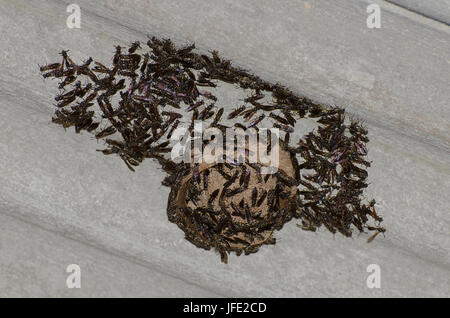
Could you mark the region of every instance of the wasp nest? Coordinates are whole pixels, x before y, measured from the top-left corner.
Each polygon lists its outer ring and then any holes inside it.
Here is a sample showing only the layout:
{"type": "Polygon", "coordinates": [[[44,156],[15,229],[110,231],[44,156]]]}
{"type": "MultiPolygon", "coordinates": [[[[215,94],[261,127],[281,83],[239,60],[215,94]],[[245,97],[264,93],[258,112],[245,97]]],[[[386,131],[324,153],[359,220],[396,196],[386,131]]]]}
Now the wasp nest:
{"type": "Polygon", "coordinates": [[[256,252],[261,245],[275,243],[272,232],[294,217],[301,220],[300,229],[314,231],[323,225],[331,232],[351,236],[354,230],[374,232],[369,241],[386,230],[379,225],[382,219],[375,211],[375,200],[364,203],[363,192],[368,185],[366,168],[370,166],[367,156],[368,132],[359,120],[350,119],[342,108],[324,106],[294,93],[282,85],[269,83],[221,58],[216,51],[206,54],[196,53],[194,44],[177,49],[170,40],[153,38],[147,42],[148,50],[144,53],[138,41],[126,49],[117,45],[111,64],[107,66],[90,58],[77,65],[64,50],[61,61],[39,67],[45,78],[59,78],[62,92],[54,98],[57,102],[53,122],[66,127],[74,127],[76,132],[87,131],[94,134],[97,139],[105,141],[106,148],[100,151],[107,155],[118,155],[132,172],[146,158],[156,159],[168,174],[162,184],[171,187],[168,209],[169,220],[176,223],[185,233],[187,239],[198,247],[218,250],[225,262],[229,252],[234,251],[239,254],[256,252]],[[171,136],[181,123],[189,125],[189,132],[193,132],[195,120],[223,131],[235,127],[245,130],[262,128],[265,124],[278,129],[284,134],[279,137],[281,148],[279,155],[280,167],[276,173],[263,174],[264,164],[258,160],[239,163],[232,160],[210,164],[198,163],[178,164],[168,154],[172,151],[171,136]],[[246,90],[247,95],[234,109],[218,108],[214,89],[221,83],[233,84],[236,89],[246,90]],[[298,138],[296,123],[305,119],[314,121],[317,128],[298,138]]]}
{"type": "Polygon", "coordinates": [[[198,247],[206,249],[215,248],[220,254],[223,262],[227,262],[227,254],[233,251],[239,255],[243,252],[247,255],[258,251],[260,246],[264,244],[275,244],[273,230],[280,230],[285,223],[293,218],[296,212],[297,182],[291,157],[288,152],[282,150],[278,157],[280,169],[262,165],[259,161],[251,163],[248,156],[241,162],[225,158],[223,162],[217,163],[203,163],[186,165],[185,170],[179,173],[171,188],[168,204],[168,216],[170,221],[176,223],[185,233],[186,239],[198,247]]]}

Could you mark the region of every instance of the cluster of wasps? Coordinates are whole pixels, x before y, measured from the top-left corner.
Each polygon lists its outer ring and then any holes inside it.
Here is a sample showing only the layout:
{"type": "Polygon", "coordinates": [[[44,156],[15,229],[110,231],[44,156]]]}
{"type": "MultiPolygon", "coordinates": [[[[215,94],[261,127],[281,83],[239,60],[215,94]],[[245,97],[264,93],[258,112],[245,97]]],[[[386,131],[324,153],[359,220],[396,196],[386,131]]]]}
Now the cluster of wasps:
{"type": "Polygon", "coordinates": [[[302,220],[298,226],[305,230],[314,231],[323,225],[331,232],[351,236],[354,228],[361,232],[374,231],[369,241],[386,230],[379,225],[382,219],[375,211],[375,200],[363,204],[363,192],[367,185],[367,168],[371,165],[366,159],[367,130],[359,121],[346,118],[344,109],[324,106],[294,93],[282,85],[269,83],[224,59],[215,51],[205,54],[197,53],[194,44],[178,48],[170,40],[151,37],[146,44],[148,48],[144,54],[141,42],[134,42],[128,47],[116,46],[110,67],[90,58],[78,64],[71,59],[67,51],[61,51],[61,61],[39,67],[45,78],[58,78],[60,93],[55,97],[56,108],[52,121],[66,128],[74,126],[76,132],[87,131],[106,143],[106,148],[101,150],[105,155],[117,154],[132,172],[146,158],[155,158],[168,174],[162,183],[172,188],[172,193],[177,193],[181,178],[194,173],[187,192],[191,203],[206,190],[208,183],[203,175],[199,178],[195,165],[174,163],[169,157],[171,135],[189,113],[191,124],[188,131],[194,131],[194,120],[210,121],[210,125],[224,131],[230,126],[224,124],[222,117],[232,121],[235,128],[257,130],[262,120],[271,120],[274,127],[283,132],[284,137],[280,144],[290,155],[295,172],[293,177],[277,175],[276,185],[266,193],[260,189],[248,189],[248,200],[236,203],[221,199],[235,196],[246,183],[249,175],[256,176],[262,185],[265,181],[257,172],[260,168],[260,164],[235,164],[229,162],[210,170],[221,171],[226,191],[211,192],[204,206],[189,207],[188,202],[179,207],[169,199],[168,212],[169,220],[177,224],[186,234],[186,238],[197,246],[207,249],[216,248],[225,263],[230,251],[250,253],[257,251],[260,244],[273,244],[275,241],[271,234],[263,239],[257,237],[262,232],[281,228],[283,224],[293,218],[302,220]],[[244,105],[236,107],[226,114],[225,109],[216,107],[217,97],[211,92],[222,81],[253,92],[244,101],[244,105]],[[292,143],[291,136],[298,121],[305,118],[316,120],[318,129],[292,143]],[[259,206],[264,203],[270,211],[269,216],[258,221],[258,211],[249,213],[251,207],[259,206]],[[293,194],[288,207],[279,210],[279,200],[293,194]],[[245,225],[245,230],[239,227],[233,214],[239,214],[245,225]],[[287,185],[297,187],[294,193],[284,190],[287,185]],[[213,202],[219,204],[218,209],[210,209],[213,202]],[[236,248],[230,247],[230,241],[242,247],[236,248]],[[272,102],[264,102],[267,96],[272,97],[272,102]],[[235,183],[240,186],[235,189],[229,187],[235,183]],[[370,218],[374,225],[367,225],[370,218]],[[237,232],[246,234],[237,237],[237,232]]]}
{"type": "MultiPolygon", "coordinates": [[[[275,244],[276,240],[273,236],[273,231],[281,229],[284,224],[296,215],[296,206],[295,201],[297,181],[280,170],[276,173],[263,175],[259,165],[248,162],[240,164],[224,162],[200,171],[196,165],[191,178],[186,181],[187,188],[180,200],[176,200],[180,192],[172,191],[169,201],[168,215],[170,220],[182,228],[186,235],[186,239],[198,247],[208,249],[213,248],[219,252],[222,261],[226,263],[230,252],[236,252],[237,255],[255,253],[264,244],[275,244]]],[[[175,183],[177,189],[183,189],[183,178],[179,178],[175,183]]]]}

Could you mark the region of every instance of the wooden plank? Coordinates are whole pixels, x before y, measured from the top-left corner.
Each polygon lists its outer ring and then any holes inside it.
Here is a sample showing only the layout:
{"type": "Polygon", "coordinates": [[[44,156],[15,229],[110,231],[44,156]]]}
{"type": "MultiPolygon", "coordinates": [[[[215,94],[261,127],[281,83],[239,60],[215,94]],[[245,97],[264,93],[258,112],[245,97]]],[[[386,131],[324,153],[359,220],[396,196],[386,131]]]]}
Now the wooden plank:
{"type": "Polygon", "coordinates": [[[435,20],[439,21],[448,25],[450,24],[450,0],[430,0],[426,1],[416,0],[389,0],[387,1],[400,6],[414,12],[418,13],[435,20]]]}
{"type": "Polygon", "coordinates": [[[225,2],[219,1],[199,2],[150,1],[80,2],[82,10],[82,29],[70,31],[65,24],[65,6],[62,2],[44,1],[35,2],[2,0],[0,6],[1,47],[0,142],[0,212],[12,215],[131,260],[137,260],[143,266],[189,282],[215,294],[233,296],[449,296],[450,276],[450,240],[448,233],[450,218],[445,194],[450,192],[449,119],[449,34],[440,26],[426,19],[385,11],[381,30],[366,29],[366,3],[350,1],[335,2],[325,1],[311,2],[309,8],[302,2],[288,2],[280,9],[268,1],[225,2]],[[58,51],[68,48],[77,60],[91,55],[100,60],[108,60],[113,52],[113,45],[128,43],[136,39],[145,40],[146,32],[174,38],[181,43],[194,40],[202,50],[219,49],[223,54],[267,79],[284,83],[297,91],[321,101],[343,105],[366,120],[370,133],[369,155],[371,160],[369,196],[377,198],[388,229],[387,234],[370,245],[366,245],[364,235],[350,239],[335,237],[323,230],[316,233],[301,232],[292,221],[276,235],[279,239],[278,245],[263,248],[259,253],[246,257],[231,257],[229,266],[221,264],[214,253],[197,249],[183,239],[183,233],[166,219],[165,208],[168,190],[160,185],[163,174],[152,161],[145,162],[134,175],[117,158],[104,156],[95,151],[100,146],[86,134],[78,135],[49,123],[53,108],[50,104],[55,91],[55,83],[43,82],[37,72],[37,64],[55,60],[58,51]],[[367,265],[377,263],[382,268],[382,289],[370,289],[366,287],[367,265]]]}
{"type": "Polygon", "coordinates": [[[389,124],[391,128],[401,130],[405,127],[418,138],[437,139],[432,143],[449,147],[450,113],[448,84],[450,80],[450,29],[446,25],[427,19],[384,1],[286,1],[282,7],[275,6],[272,0],[256,0],[237,2],[210,1],[206,4],[202,1],[187,2],[131,1],[117,0],[113,4],[107,1],[92,2],[82,0],[78,2],[82,9],[140,31],[145,35],[153,33],[170,37],[182,43],[195,42],[204,50],[217,49],[239,65],[253,70],[266,79],[283,83],[300,93],[328,104],[345,105],[353,112],[365,117],[368,112],[372,119],[389,124]],[[370,3],[380,4],[382,11],[381,29],[368,29],[366,25],[367,14],[366,9],[370,3]]]}
{"type": "Polygon", "coordinates": [[[170,297],[210,297],[215,295],[213,291],[209,291],[202,288],[141,265],[135,262],[82,243],[64,237],[59,233],[52,232],[35,225],[4,214],[0,212],[0,297],[170,297]],[[70,264],[78,265],[80,270],[80,288],[69,288],[66,282],[69,275],[74,274],[73,269],[67,270],[70,264]]]}

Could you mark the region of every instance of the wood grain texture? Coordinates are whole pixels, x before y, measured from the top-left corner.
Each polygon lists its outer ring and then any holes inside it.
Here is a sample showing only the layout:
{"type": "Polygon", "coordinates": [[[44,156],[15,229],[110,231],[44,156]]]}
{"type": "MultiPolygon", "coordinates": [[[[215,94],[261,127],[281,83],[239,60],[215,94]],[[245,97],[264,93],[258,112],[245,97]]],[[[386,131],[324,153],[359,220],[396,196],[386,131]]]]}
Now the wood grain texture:
{"type": "Polygon", "coordinates": [[[214,292],[173,277],[149,267],[141,265],[138,260],[131,260],[80,242],[64,237],[61,233],[57,233],[41,228],[37,225],[0,213],[0,297],[190,297],[194,294],[200,297],[219,297],[214,292]],[[69,275],[66,270],[70,264],[76,264],[80,266],[81,272],[80,288],[67,288],[66,280],[69,275]]]}
{"type": "MultiPolygon", "coordinates": [[[[288,297],[311,296],[450,296],[450,217],[447,200],[450,189],[450,111],[449,32],[441,25],[416,15],[400,14],[388,10],[392,5],[383,6],[382,29],[369,31],[365,26],[367,2],[360,1],[310,1],[309,10],[303,1],[284,1],[282,6],[270,1],[94,1],[78,1],[82,10],[82,28],[74,31],[66,27],[66,4],[61,1],[22,1],[0,0],[0,109],[0,212],[24,220],[138,263],[149,270],[145,275],[151,275],[152,270],[200,287],[191,289],[191,296],[204,295],[203,291],[213,291],[210,295],[288,297]],[[230,257],[229,265],[223,265],[214,253],[201,250],[184,241],[182,232],[167,220],[165,212],[168,189],[160,185],[163,175],[157,164],[148,160],[133,175],[116,157],[105,157],[94,150],[103,147],[87,134],[77,135],[50,123],[57,81],[42,81],[36,65],[57,60],[60,49],[69,49],[76,60],[92,56],[101,61],[111,59],[115,45],[145,39],[147,34],[171,37],[181,44],[194,41],[201,50],[218,49],[223,55],[268,80],[280,82],[318,101],[347,107],[349,111],[365,120],[370,131],[369,158],[374,163],[369,172],[370,184],[367,195],[376,198],[388,232],[368,245],[364,234],[350,239],[332,235],[324,230],[314,233],[300,231],[293,221],[276,234],[278,243],[248,257],[230,257]],[[380,264],[382,271],[382,289],[366,288],[367,266],[373,263],[380,264]]],[[[10,253],[21,246],[9,241],[1,246],[10,253]]],[[[36,286],[44,285],[45,275],[34,277],[36,286]]],[[[0,282],[10,282],[4,278],[10,272],[0,269],[0,282]]],[[[57,257],[42,250],[42,258],[57,257]]],[[[45,286],[57,290],[56,280],[45,286]]]]}
{"type": "Polygon", "coordinates": [[[448,25],[450,24],[450,0],[429,0],[425,1],[417,0],[389,0],[387,1],[400,6],[411,11],[421,14],[431,19],[439,21],[448,25]]]}

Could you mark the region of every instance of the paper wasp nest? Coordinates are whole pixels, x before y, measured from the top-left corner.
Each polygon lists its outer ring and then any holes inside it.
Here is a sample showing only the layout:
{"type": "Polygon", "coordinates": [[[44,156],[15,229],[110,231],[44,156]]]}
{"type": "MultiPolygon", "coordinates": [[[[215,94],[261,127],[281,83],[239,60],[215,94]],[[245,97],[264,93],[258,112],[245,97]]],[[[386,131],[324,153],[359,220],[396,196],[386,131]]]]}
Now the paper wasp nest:
{"type": "Polygon", "coordinates": [[[206,54],[196,53],[194,44],[177,49],[170,40],[152,37],[147,43],[148,48],[144,53],[139,41],[126,48],[117,46],[110,67],[90,58],[81,63],[75,63],[65,50],[61,52],[61,61],[39,67],[45,78],[59,78],[61,92],[55,98],[57,105],[52,121],[66,128],[74,126],[76,132],[86,131],[105,141],[106,148],[100,151],[107,155],[118,155],[132,172],[146,158],[157,160],[168,175],[162,182],[171,189],[168,206],[168,218],[184,231],[186,239],[201,248],[218,250],[225,263],[229,252],[250,254],[257,251],[261,245],[276,243],[272,233],[293,218],[300,219],[299,227],[308,231],[314,231],[323,225],[329,232],[352,236],[354,230],[375,232],[368,241],[386,230],[379,225],[382,219],[375,211],[375,199],[365,204],[363,194],[368,185],[366,168],[370,166],[367,156],[368,131],[360,121],[348,117],[343,108],[323,106],[306,97],[297,95],[282,85],[269,83],[221,58],[216,51],[206,54]],[[278,172],[264,175],[258,172],[266,167],[260,159],[239,164],[231,158],[215,164],[176,163],[169,155],[173,149],[171,142],[173,133],[183,124],[189,125],[188,133],[192,133],[196,121],[201,121],[207,127],[213,127],[222,131],[238,128],[247,131],[251,129],[276,128],[283,134],[278,140],[280,146],[278,172]],[[245,91],[245,97],[227,107],[215,105],[218,101],[216,88],[221,85],[230,85],[237,90],[245,91]],[[303,123],[313,121],[316,126],[302,137],[297,132],[297,122],[303,123]]]}
{"type": "Polygon", "coordinates": [[[280,150],[278,160],[279,168],[274,170],[270,167],[262,165],[256,160],[252,163],[248,156],[239,164],[232,160],[225,160],[220,163],[204,163],[187,165],[184,171],[180,173],[172,185],[168,203],[168,216],[170,221],[176,223],[185,233],[186,239],[198,247],[206,249],[215,248],[220,254],[223,262],[227,262],[227,253],[233,251],[240,255],[243,251],[246,255],[257,251],[262,244],[275,244],[273,230],[280,230],[284,224],[295,216],[297,195],[297,183],[291,156],[286,151],[280,150]]]}

